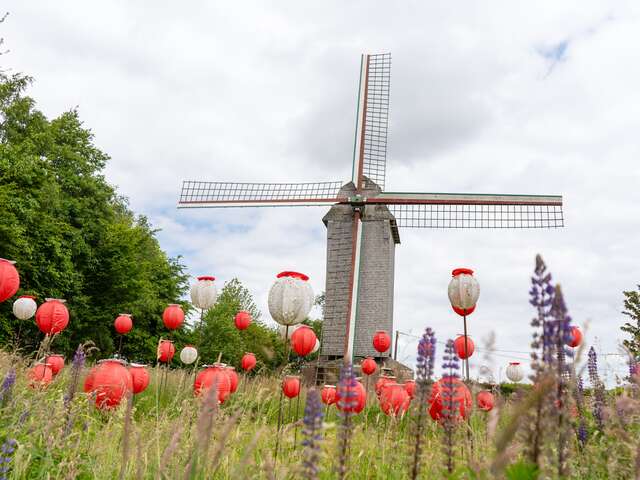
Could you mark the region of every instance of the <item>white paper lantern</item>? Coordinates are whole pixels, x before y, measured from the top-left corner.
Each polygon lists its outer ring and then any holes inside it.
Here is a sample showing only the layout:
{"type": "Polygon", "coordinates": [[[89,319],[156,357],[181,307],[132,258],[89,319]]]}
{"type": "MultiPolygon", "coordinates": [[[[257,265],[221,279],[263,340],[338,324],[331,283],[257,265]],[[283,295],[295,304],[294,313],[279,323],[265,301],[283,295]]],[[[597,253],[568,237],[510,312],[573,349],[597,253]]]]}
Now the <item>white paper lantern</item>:
{"type": "Polygon", "coordinates": [[[309,284],[307,276],[300,273],[287,271],[277,275],[277,279],[270,289],[268,297],[268,303],[269,311],[273,319],[281,325],[294,325],[303,321],[307,316],[313,306],[314,298],[313,290],[309,284]]]}
{"type": "Polygon", "coordinates": [[[320,346],[320,342],[319,339],[316,339],[316,342],[314,347],[311,353],[315,353],[319,350],[320,346]]]}
{"type": "MultiPolygon", "coordinates": [[[[290,341],[292,335],[301,325],[302,324],[298,324],[296,325],[292,325],[288,327],[288,333],[287,337],[290,341]]],[[[280,337],[284,339],[287,327],[284,325],[279,325],[278,329],[280,336],[280,337]]]]}
{"type": "Polygon", "coordinates": [[[506,370],[506,374],[508,379],[513,382],[520,382],[524,377],[524,373],[522,368],[519,362],[510,362],[506,370]]]}
{"type": "Polygon", "coordinates": [[[452,271],[453,277],[450,282],[448,288],[448,296],[454,311],[460,315],[467,315],[473,312],[479,297],[480,290],[479,283],[473,275],[473,271],[465,268],[459,268],[452,271]]]}
{"type": "Polygon", "coordinates": [[[13,304],[13,312],[16,317],[21,320],[27,320],[31,318],[35,315],[37,309],[37,305],[35,301],[35,297],[29,296],[20,296],[13,304]]]}
{"type": "Polygon", "coordinates": [[[194,363],[198,356],[198,352],[196,348],[190,345],[186,345],[181,351],[180,354],[180,358],[181,362],[187,365],[194,363]]]}
{"type": "Polygon", "coordinates": [[[215,277],[209,276],[201,276],[197,278],[197,282],[192,285],[190,292],[192,303],[195,306],[203,310],[207,310],[216,304],[217,298],[217,290],[214,283],[215,277]]]}

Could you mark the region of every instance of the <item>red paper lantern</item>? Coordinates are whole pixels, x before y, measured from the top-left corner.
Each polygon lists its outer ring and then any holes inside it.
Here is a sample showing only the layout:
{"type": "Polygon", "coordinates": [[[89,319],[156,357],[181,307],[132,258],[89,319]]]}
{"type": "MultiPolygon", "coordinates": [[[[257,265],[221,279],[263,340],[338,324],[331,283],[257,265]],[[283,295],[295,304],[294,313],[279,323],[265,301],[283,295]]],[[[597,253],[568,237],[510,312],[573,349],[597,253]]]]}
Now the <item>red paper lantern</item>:
{"type": "Polygon", "coordinates": [[[220,363],[216,363],[211,366],[205,366],[204,370],[198,373],[194,382],[194,394],[198,396],[202,395],[206,396],[206,391],[215,386],[217,393],[217,399],[219,403],[224,403],[230,393],[231,383],[228,373],[224,368],[226,365],[220,363]]]}
{"type": "Polygon", "coordinates": [[[45,363],[51,366],[52,373],[54,377],[61,371],[64,366],[64,357],[59,354],[54,354],[47,357],[46,356],[45,363]]]}
{"type": "Polygon", "coordinates": [[[366,404],[366,391],[363,385],[358,381],[356,381],[354,386],[350,387],[338,387],[336,390],[335,400],[338,410],[343,412],[360,413],[364,408],[366,404]]]}
{"type": "Polygon", "coordinates": [[[377,396],[380,397],[381,394],[386,385],[396,383],[396,378],[393,376],[380,376],[377,381],[375,385],[375,391],[377,396]]]}
{"type": "Polygon", "coordinates": [[[417,383],[413,380],[409,380],[405,382],[404,387],[405,390],[411,399],[413,399],[415,394],[416,384],[417,383]]]}
{"type": "Polygon", "coordinates": [[[256,358],[254,354],[249,352],[246,352],[242,358],[241,361],[241,367],[246,371],[251,371],[256,365],[256,358]]]}
{"type": "Polygon", "coordinates": [[[300,356],[305,356],[312,352],[316,344],[317,337],[314,331],[309,327],[305,325],[302,325],[294,331],[291,337],[291,344],[294,351],[300,356]]]}
{"type": "Polygon", "coordinates": [[[395,383],[389,384],[383,389],[380,399],[380,406],[384,413],[391,416],[403,415],[409,407],[410,399],[408,394],[402,385],[395,383]]]}
{"type": "Polygon", "coordinates": [[[114,326],[117,333],[123,335],[128,333],[132,329],[133,325],[131,314],[122,313],[114,320],[114,326]]]}
{"type": "Polygon", "coordinates": [[[239,381],[239,379],[234,367],[230,366],[229,365],[226,369],[230,382],[230,393],[235,393],[237,389],[239,381]]]}
{"type": "Polygon", "coordinates": [[[170,363],[175,354],[175,347],[172,341],[168,340],[160,340],[157,350],[157,361],[164,363],[170,363]]]}
{"type": "Polygon", "coordinates": [[[83,387],[83,391],[86,393],[90,393],[93,389],[93,381],[95,373],[97,369],[97,367],[93,367],[86,376],[83,387]]]}
{"type": "Polygon", "coordinates": [[[36,310],[36,322],[39,329],[44,333],[48,335],[51,335],[59,333],[67,327],[69,320],[69,312],[64,304],[65,300],[59,299],[48,299],[36,310]]]}
{"type": "Polygon", "coordinates": [[[136,394],[142,393],[148,387],[150,380],[150,376],[147,370],[145,365],[141,364],[132,363],[129,367],[129,372],[131,376],[132,380],[132,385],[133,393],[136,394]]]}
{"type": "Polygon", "coordinates": [[[51,382],[53,377],[53,373],[51,367],[48,363],[41,363],[36,365],[29,371],[30,387],[35,388],[40,387],[44,387],[48,386],[51,382]]]}
{"type": "Polygon", "coordinates": [[[95,403],[98,408],[107,409],[117,407],[127,392],[133,392],[133,386],[132,377],[125,366],[123,361],[118,359],[110,359],[100,361],[93,376],[92,385],[92,391],[95,392],[95,403]]]}
{"type": "Polygon", "coordinates": [[[336,387],[333,385],[324,385],[321,391],[321,398],[322,402],[326,405],[333,405],[336,401],[336,387]]]}
{"type": "Polygon", "coordinates": [[[235,325],[237,329],[241,330],[245,330],[250,325],[252,321],[252,317],[248,312],[244,311],[239,311],[236,315],[234,319],[235,325]]]}
{"type": "Polygon", "coordinates": [[[374,357],[367,357],[362,361],[361,366],[361,370],[363,374],[368,375],[374,374],[377,368],[377,364],[373,358],[374,357]]]}
{"type": "Polygon", "coordinates": [[[572,326],[571,329],[571,340],[566,344],[569,346],[573,348],[579,346],[582,342],[583,335],[580,329],[576,326],[572,326]]]}
{"type": "Polygon", "coordinates": [[[15,262],[0,258],[0,303],[3,302],[13,296],[18,291],[20,284],[20,280],[18,270],[14,267],[15,262]]]}
{"type": "Polygon", "coordinates": [[[459,358],[464,359],[471,357],[474,352],[475,347],[474,343],[471,338],[467,336],[466,345],[466,352],[465,349],[465,335],[460,335],[455,339],[454,343],[454,347],[459,358]]]}
{"type": "Polygon", "coordinates": [[[184,313],[180,305],[176,304],[169,304],[165,309],[162,316],[165,327],[170,330],[174,330],[178,328],[183,324],[184,320],[184,313]]]}
{"type": "Polygon", "coordinates": [[[386,331],[378,331],[374,334],[373,341],[373,345],[376,351],[383,353],[387,351],[390,347],[391,343],[391,339],[389,335],[386,331]]]}
{"type": "Polygon", "coordinates": [[[297,397],[300,392],[300,377],[296,376],[286,376],[283,381],[282,388],[284,395],[291,399],[297,397]]]}
{"type": "Polygon", "coordinates": [[[458,420],[465,418],[469,415],[472,407],[472,396],[465,384],[455,377],[444,377],[432,385],[430,401],[430,406],[429,413],[434,420],[439,420],[443,418],[443,409],[447,406],[449,401],[453,402],[454,411],[455,419],[458,420]],[[444,391],[448,395],[443,395],[444,391]]]}
{"type": "Polygon", "coordinates": [[[479,409],[483,410],[488,412],[492,410],[494,405],[494,398],[493,394],[489,391],[480,391],[476,396],[476,403],[479,409]]]}

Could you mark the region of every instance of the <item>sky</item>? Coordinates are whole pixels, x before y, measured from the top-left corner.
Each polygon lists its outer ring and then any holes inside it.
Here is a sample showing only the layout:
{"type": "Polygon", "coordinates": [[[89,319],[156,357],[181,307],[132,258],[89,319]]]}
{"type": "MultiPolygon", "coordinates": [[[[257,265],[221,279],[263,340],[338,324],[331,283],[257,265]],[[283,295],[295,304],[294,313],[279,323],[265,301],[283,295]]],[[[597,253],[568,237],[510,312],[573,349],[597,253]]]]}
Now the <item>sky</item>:
{"type": "Polygon", "coordinates": [[[280,270],[307,272],[316,294],[324,290],[326,241],[322,207],[264,209],[178,210],[176,204],[182,180],[288,182],[350,180],[360,53],[392,52],[391,97],[386,189],[390,191],[549,194],[564,195],[565,228],[554,230],[440,230],[402,229],[396,255],[394,327],[410,335],[400,335],[399,360],[414,362],[417,335],[430,325],[441,342],[462,332],[462,321],[450,308],[446,291],[453,267],[473,267],[482,288],[477,310],[469,319],[469,332],[480,349],[493,331],[496,351],[487,359],[480,351],[473,359],[472,375],[484,364],[501,380],[509,360],[527,363],[533,311],[527,300],[535,255],[540,252],[563,291],[574,322],[586,331],[586,346],[595,345],[608,383],[626,370],[620,352],[623,292],[640,284],[640,188],[640,3],[632,1],[558,1],[432,2],[296,1],[188,2],[188,7],[167,1],[112,2],[4,0],[0,9],[10,12],[0,31],[9,52],[0,57],[1,67],[36,78],[29,92],[46,115],[53,117],[74,107],[95,135],[95,143],[112,157],[104,175],[130,201],[130,207],[160,229],[158,239],[170,256],[181,256],[191,275],[214,275],[220,285],[236,276],[249,288],[268,323],[267,292],[280,270]]]}

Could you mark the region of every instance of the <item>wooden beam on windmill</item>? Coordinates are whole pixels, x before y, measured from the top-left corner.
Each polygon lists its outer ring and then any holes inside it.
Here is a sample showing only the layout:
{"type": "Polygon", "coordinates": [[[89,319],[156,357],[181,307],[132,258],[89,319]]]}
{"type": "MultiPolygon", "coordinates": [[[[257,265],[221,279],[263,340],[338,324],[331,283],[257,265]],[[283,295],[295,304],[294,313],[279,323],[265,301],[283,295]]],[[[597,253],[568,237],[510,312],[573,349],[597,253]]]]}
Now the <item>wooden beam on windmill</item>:
{"type": "Polygon", "coordinates": [[[352,177],[350,182],[276,183],[244,183],[184,181],[178,208],[268,207],[283,206],[326,206],[331,208],[322,219],[327,228],[327,248],[325,301],[321,358],[327,360],[342,358],[347,361],[367,356],[389,356],[389,351],[382,355],[373,349],[372,338],[376,330],[393,331],[393,289],[395,270],[395,246],[400,243],[399,228],[555,228],[564,226],[562,197],[555,195],[385,192],[391,56],[387,54],[362,55],[361,61],[356,115],[357,119],[352,162],[352,177]]]}

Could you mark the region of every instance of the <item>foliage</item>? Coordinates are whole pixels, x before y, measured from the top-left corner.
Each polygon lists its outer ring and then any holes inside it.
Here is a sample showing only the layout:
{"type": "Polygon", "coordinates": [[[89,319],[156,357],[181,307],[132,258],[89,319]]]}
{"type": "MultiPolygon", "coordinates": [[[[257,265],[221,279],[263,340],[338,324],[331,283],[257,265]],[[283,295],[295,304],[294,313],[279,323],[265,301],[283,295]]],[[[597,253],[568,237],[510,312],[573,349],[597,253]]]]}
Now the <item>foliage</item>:
{"type": "Polygon", "coordinates": [[[624,310],[622,313],[632,319],[635,324],[628,322],[621,327],[621,330],[629,334],[631,338],[623,341],[624,346],[636,359],[640,358],[640,285],[638,285],[638,291],[627,291],[623,292],[624,298],[624,310]]]}
{"type": "MultiPolygon", "coordinates": [[[[102,173],[109,157],[94,145],[92,133],[83,126],[76,109],[66,112],[51,121],[36,109],[34,100],[23,94],[32,80],[20,74],[8,75],[0,73],[0,204],[2,208],[0,227],[0,256],[15,260],[21,275],[21,290],[17,293],[37,295],[39,303],[46,297],[67,298],[71,317],[69,327],[54,343],[56,351],[70,355],[78,344],[90,339],[97,345],[101,356],[110,355],[116,348],[118,339],[113,327],[113,320],[121,311],[133,314],[135,328],[125,339],[123,353],[128,357],[146,361],[154,360],[157,338],[164,330],[160,316],[166,305],[179,299],[186,289],[186,276],[180,260],[168,258],[160,248],[152,228],[144,217],[137,217],[129,209],[126,202],[106,181],[102,173]]],[[[11,313],[11,301],[0,305],[0,342],[16,344],[31,352],[42,337],[32,321],[18,322],[11,313]]]]}

